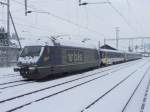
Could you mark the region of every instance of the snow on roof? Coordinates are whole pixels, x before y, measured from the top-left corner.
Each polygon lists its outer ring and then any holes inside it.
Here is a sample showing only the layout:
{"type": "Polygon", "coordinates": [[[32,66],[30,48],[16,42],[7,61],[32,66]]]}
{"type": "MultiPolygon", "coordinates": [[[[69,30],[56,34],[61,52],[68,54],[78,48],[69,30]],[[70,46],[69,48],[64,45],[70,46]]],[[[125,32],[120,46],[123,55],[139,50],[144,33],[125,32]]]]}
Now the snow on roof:
{"type": "Polygon", "coordinates": [[[122,53],[135,54],[139,54],[141,53],[131,52],[119,50],[115,50],[105,49],[100,49],[100,51],[112,52],[117,53],[122,53]]]}
{"type": "Polygon", "coordinates": [[[117,50],[117,49],[112,47],[112,46],[106,44],[102,46],[101,45],[101,49],[108,49],[113,50],[117,50]]]}
{"type": "Polygon", "coordinates": [[[121,53],[124,51],[113,50],[107,49],[100,49],[100,51],[112,52],[121,53]]]}
{"type": "Polygon", "coordinates": [[[38,45],[43,46],[47,45],[50,46],[58,45],[63,46],[67,46],[80,47],[87,48],[96,49],[97,47],[97,46],[92,44],[88,41],[84,42],[81,42],[81,40],[69,39],[71,38],[67,39],[69,38],[59,38],[55,39],[55,40],[49,37],[43,37],[39,38],[35,38],[37,39],[33,38],[35,39],[31,38],[23,38],[21,41],[22,47],[27,46],[37,46],[35,45],[40,46],[38,45]]]}

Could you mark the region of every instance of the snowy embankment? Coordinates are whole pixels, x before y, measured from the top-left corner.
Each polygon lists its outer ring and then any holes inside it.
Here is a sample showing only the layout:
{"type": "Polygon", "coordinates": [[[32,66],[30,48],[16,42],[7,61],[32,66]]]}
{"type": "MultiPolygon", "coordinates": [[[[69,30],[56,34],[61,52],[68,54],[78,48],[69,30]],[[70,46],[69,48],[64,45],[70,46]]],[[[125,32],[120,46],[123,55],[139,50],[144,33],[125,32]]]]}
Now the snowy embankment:
{"type": "Polygon", "coordinates": [[[12,81],[22,80],[22,78],[19,74],[19,73],[14,72],[13,68],[14,70],[14,67],[1,67],[0,70],[0,84],[7,82],[12,81]]]}
{"type": "Polygon", "coordinates": [[[14,67],[0,67],[0,77],[5,76],[11,74],[15,74],[15,72],[13,70],[14,67]]]}

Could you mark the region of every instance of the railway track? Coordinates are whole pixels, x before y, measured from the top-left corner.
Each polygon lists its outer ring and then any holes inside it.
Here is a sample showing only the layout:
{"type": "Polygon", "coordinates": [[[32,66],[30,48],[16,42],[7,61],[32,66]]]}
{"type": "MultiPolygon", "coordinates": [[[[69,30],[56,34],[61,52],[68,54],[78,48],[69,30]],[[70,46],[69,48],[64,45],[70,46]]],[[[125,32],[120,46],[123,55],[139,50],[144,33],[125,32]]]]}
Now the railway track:
{"type": "MultiPolygon", "coordinates": [[[[91,79],[89,79],[86,81],[70,87],[68,88],[63,89],[57,92],[54,92],[54,93],[47,96],[42,97],[33,101],[30,101],[30,102],[17,107],[12,109],[8,110],[8,112],[17,110],[18,109],[19,109],[31,104],[31,103],[40,101],[51,97],[64,92],[80,86],[88,83],[101,78],[109,75],[112,73],[117,72],[117,71],[122,69],[126,67],[127,66],[122,66],[124,67],[119,68],[116,70],[114,70],[110,72],[100,76],[95,77],[91,79]]],[[[89,77],[93,75],[99,74],[99,71],[98,73],[90,74],[89,76],[85,76],[81,78],[72,80],[67,82],[62,83],[55,85],[45,88],[34,91],[24,94],[14,97],[0,101],[0,104],[3,103],[14,100],[20,98],[33,94],[35,94],[35,93],[43,91],[49,89],[62,85],[70,83],[80,79],[82,79],[86,77],[89,77]]]]}
{"type": "Polygon", "coordinates": [[[0,79],[7,78],[20,76],[21,75],[11,74],[7,74],[9,75],[4,75],[0,76],[0,79]]]}
{"type": "MultiPolygon", "coordinates": [[[[0,83],[0,87],[1,85],[0,89],[2,90],[15,87],[24,85],[28,84],[33,83],[33,82],[26,80],[16,80],[18,81],[13,81],[2,83],[0,83]],[[15,83],[20,83],[18,84],[15,83]],[[29,82],[26,82],[27,81],[29,82]],[[11,84],[13,85],[10,85],[11,84]],[[7,85],[9,86],[6,86],[7,85]]],[[[119,67],[112,67],[111,69],[107,69],[101,72],[100,73],[110,70],[117,68],[119,67]]],[[[125,63],[123,64],[127,64],[129,63],[125,63]]],[[[85,74],[84,72],[83,74],[85,74]]],[[[89,76],[90,76],[90,75],[89,74],[89,76]]],[[[84,78],[84,77],[83,76],[83,78],[84,78]]]]}
{"type": "MultiPolygon", "coordinates": [[[[2,77],[5,76],[12,76],[16,74],[7,74],[5,75],[1,75],[2,77]]],[[[19,74],[18,73],[18,75],[19,75],[19,74]]]]}
{"type": "Polygon", "coordinates": [[[144,96],[143,101],[141,105],[141,107],[140,112],[144,112],[144,110],[146,106],[148,98],[148,93],[150,90],[150,80],[149,78],[148,84],[147,84],[144,96]]]}
{"type": "Polygon", "coordinates": [[[10,74],[6,75],[1,75],[0,78],[0,87],[6,85],[16,83],[23,81],[24,81],[20,75],[14,74],[10,74]]]}
{"type": "MultiPolygon", "coordinates": [[[[0,87],[0,90],[2,90],[15,87],[24,85],[32,83],[35,83],[33,81],[31,82],[32,81],[28,82],[30,81],[26,82],[24,82],[28,80],[19,80],[17,81],[8,82],[4,83],[1,83],[0,86],[3,85],[5,87],[0,87]],[[20,84],[15,84],[15,83],[19,83],[20,84]],[[8,84],[13,84],[11,85],[8,84]],[[4,85],[9,85],[7,86],[4,85]]],[[[115,68],[119,68],[117,67],[112,67],[114,68],[104,70],[104,71],[98,73],[101,73],[106,71],[111,70],[115,68]]],[[[87,75],[89,76],[81,77],[81,79],[84,78],[91,76],[92,75],[87,75]]],[[[84,74],[84,73],[83,72],[83,74],[84,74]]],[[[80,78],[79,77],[79,79],[80,79],[80,78]]]]}
{"type": "Polygon", "coordinates": [[[132,98],[141,84],[147,73],[150,69],[150,65],[148,68],[149,69],[147,69],[142,77],[136,87],[128,100],[125,105],[121,112],[125,112],[125,110],[127,107],[132,98]]]}
{"type": "MultiPolygon", "coordinates": [[[[25,80],[23,81],[17,81],[18,82],[21,84],[16,84],[8,86],[0,87],[0,90],[2,90],[15,87],[24,85],[32,83],[35,83],[32,81],[25,82],[25,80]]],[[[16,83],[16,81],[15,82],[11,82],[13,83],[16,83]]]]}
{"type": "MultiPolygon", "coordinates": [[[[84,108],[84,109],[81,110],[81,112],[85,112],[97,103],[104,97],[116,88],[120,86],[122,84],[132,76],[140,69],[144,67],[146,64],[145,62],[143,65],[135,70],[130,74],[122,80],[115,85],[110,89],[95,100],[84,108]]],[[[148,71],[149,71],[150,67],[150,65],[146,70],[142,77],[140,81],[136,87],[128,100],[123,108],[121,112],[124,112],[128,104],[133,96],[140,85],[148,71]]]]}
{"type": "Polygon", "coordinates": [[[0,86],[3,85],[5,85],[15,83],[25,81],[27,80],[15,80],[17,81],[12,81],[1,83],[0,82],[0,86]]]}

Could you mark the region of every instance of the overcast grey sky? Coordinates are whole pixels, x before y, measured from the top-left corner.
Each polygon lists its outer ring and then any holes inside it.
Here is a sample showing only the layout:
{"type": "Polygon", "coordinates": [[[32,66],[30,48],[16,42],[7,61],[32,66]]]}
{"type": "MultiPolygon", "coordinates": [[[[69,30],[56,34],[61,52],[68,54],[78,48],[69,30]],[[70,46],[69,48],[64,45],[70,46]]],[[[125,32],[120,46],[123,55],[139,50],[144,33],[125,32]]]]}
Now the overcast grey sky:
{"type": "MultiPolygon", "coordinates": [[[[150,0],[110,0],[111,5],[105,4],[89,5],[80,7],[78,5],[78,0],[28,0],[28,5],[29,10],[43,12],[49,12],[47,13],[37,13],[33,12],[27,16],[24,15],[24,0],[10,0],[11,6],[11,12],[14,19],[19,36],[29,36],[33,37],[38,36],[43,36],[63,34],[68,34],[73,35],[73,38],[77,39],[81,39],[86,37],[90,38],[95,41],[95,40],[99,40],[103,41],[104,38],[115,38],[115,27],[120,27],[120,37],[127,37],[146,36],[150,36],[150,12],[149,14],[150,8],[150,0]]],[[[5,24],[4,20],[6,20],[5,14],[4,14],[6,10],[0,4],[0,21],[0,26],[5,24]]],[[[103,1],[108,1],[106,0],[84,0],[84,1],[93,3],[103,1]]],[[[7,0],[0,0],[5,2],[7,0]]]]}

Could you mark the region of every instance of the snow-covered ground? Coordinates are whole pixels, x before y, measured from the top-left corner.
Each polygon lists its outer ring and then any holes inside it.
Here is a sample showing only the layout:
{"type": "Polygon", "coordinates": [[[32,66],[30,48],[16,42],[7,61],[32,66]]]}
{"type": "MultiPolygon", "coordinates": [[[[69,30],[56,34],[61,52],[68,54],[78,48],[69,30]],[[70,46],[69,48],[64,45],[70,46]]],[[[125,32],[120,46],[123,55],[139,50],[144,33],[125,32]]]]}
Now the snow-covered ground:
{"type": "Polygon", "coordinates": [[[15,73],[13,69],[15,67],[3,67],[1,68],[0,69],[0,84],[11,81],[20,80],[22,79],[23,80],[21,76],[20,77],[19,73],[15,73]]]}
{"type": "Polygon", "coordinates": [[[3,67],[1,68],[0,69],[0,76],[5,76],[9,74],[14,74],[13,67],[3,67]]]}
{"type": "Polygon", "coordinates": [[[23,81],[23,79],[18,73],[14,73],[13,68],[0,68],[0,112],[10,111],[25,112],[85,112],[150,112],[150,92],[149,88],[150,84],[149,85],[150,75],[150,58],[145,58],[138,60],[134,61],[97,69],[80,74],[70,76],[62,78],[50,80],[42,82],[23,81]]]}

